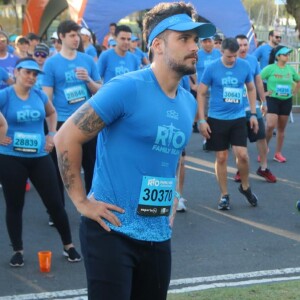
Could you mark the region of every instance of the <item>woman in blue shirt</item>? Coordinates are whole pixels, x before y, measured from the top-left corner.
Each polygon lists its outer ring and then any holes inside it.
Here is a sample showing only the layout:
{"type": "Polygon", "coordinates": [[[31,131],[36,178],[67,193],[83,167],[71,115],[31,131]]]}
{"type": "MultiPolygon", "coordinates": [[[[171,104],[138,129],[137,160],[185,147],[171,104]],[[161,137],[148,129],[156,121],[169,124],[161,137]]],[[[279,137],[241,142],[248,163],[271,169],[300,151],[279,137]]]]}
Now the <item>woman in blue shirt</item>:
{"type": "Polygon", "coordinates": [[[41,72],[37,63],[31,58],[24,58],[17,62],[14,73],[16,80],[14,85],[0,91],[0,109],[8,124],[7,136],[0,142],[0,181],[2,185],[6,206],[6,223],[8,232],[14,252],[9,264],[13,267],[20,267],[24,265],[23,252],[22,225],[22,214],[25,198],[25,188],[27,177],[31,180],[53,220],[60,235],[63,245],[63,253],[71,263],[82,259],[73,246],[68,218],[67,214],[62,204],[58,187],[58,180],[53,162],[49,154],[54,146],[53,139],[56,129],[57,119],[55,109],[44,92],[34,88],[38,73],[41,72]],[[44,122],[45,118],[49,131],[46,137],[44,133],[44,122]]]}

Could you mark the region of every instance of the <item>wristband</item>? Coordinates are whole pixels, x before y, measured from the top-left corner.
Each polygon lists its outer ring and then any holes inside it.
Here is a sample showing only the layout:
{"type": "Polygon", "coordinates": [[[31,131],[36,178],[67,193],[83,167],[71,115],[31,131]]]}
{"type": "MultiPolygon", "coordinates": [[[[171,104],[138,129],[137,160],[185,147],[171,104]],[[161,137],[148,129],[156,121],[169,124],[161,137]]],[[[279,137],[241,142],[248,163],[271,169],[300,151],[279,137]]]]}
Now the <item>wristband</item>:
{"type": "Polygon", "coordinates": [[[181,194],[179,192],[175,191],[175,198],[177,198],[179,200],[181,198],[181,194]]]}
{"type": "Polygon", "coordinates": [[[89,79],[84,82],[89,83],[91,82],[91,79],[89,79]]]}
{"type": "Polygon", "coordinates": [[[197,121],[197,122],[198,127],[201,123],[202,124],[206,123],[206,120],[205,119],[201,119],[197,121]]]}
{"type": "Polygon", "coordinates": [[[48,135],[51,136],[55,136],[56,132],[48,132],[47,136],[48,135]]]}

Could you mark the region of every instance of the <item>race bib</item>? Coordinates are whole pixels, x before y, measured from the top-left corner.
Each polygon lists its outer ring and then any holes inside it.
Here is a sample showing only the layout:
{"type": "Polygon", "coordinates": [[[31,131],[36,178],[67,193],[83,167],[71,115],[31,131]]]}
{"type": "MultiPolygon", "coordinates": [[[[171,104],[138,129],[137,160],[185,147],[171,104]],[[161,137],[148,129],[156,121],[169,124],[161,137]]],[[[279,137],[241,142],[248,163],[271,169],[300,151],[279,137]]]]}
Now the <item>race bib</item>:
{"type": "Polygon", "coordinates": [[[223,101],[227,103],[240,104],[242,100],[243,93],[243,89],[237,88],[224,87],[223,92],[223,101]]]}
{"type": "Polygon", "coordinates": [[[287,97],[291,95],[291,87],[288,85],[281,85],[277,84],[276,87],[276,95],[279,96],[287,97]]]}
{"type": "Polygon", "coordinates": [[[13,140],[13,150],[18,152],[29,153],[39,153],[41,148],[41,135],[39,134],[17,132],[16,132],[15,132],[13,140]]]}
{"type": "Polygon", "coordinates": [[[74,104],[79,102],[86,101],[88,98],[88,94],[87,89],[85,85],[79,85],[64,89],[64,93],[67,100],[68,104],[74,104]]]}
{"type": "Polygon", "coordinates": [[[172,209],[174,197],[174,193],[176,184],[175,178],[167,178],[148,176],[143,176],[142,184],[140,193],[138,206],[137,211],[138,214],[144,216],[151,216],[155,217],[162,216],[168,216],[172,209]]]}

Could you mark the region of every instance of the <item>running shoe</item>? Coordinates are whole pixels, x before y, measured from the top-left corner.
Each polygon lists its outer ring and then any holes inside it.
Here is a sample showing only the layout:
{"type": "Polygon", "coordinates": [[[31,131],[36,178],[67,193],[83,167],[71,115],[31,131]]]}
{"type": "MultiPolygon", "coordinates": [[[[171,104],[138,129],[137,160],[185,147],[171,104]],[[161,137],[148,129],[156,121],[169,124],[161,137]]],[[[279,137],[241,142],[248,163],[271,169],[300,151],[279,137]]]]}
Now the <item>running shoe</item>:
{"type": "Polygon", "coordinates": [[[227,195],[225,195],[221,196],[221,199],[219,200],[218,207],[219,210],[230,210],[230,201],[228,193],[227,195]]]}
{"type": "Polygon", "coordinates": [[[48,226],[49,224],[49,226],[54,227],[55,225],[52,218],[49,216],[48,226]]]}
{"type": "Polygon", "coordinates": [[[28,192],[29,192],[31,188],[31,186],[29,180],[26,182],[25,191],[28,192]]]}
{"type": "Polygon", "coordinates": [[[176,211],[179,212],[185,212],[187,208],[186,207],[184,202],[188,201],[187,200],[181,197],[178,201],[178,205],[176,211]]]}
{"type": "Polygon", "coordinates": [[[69,262],[77,262],[81,261],[81,257],[79,253],[78,253],[74,247],[69,248],[68,250],[64,249],[63,251],[63,255],[67,258],[69,262]]]}
{"type": "Polygon", "coordinates": [[[276,162],[284,163],[286,162],[286,158],[279,152],[277,152],[274,156],[273,160],[278,161],[276,162]]]}
{"type": "Polygon", "coordinates": [[[267,182],[274,183],[277,181],[275,176],[271,173],[271,171],[267,168],[264,170],[261,169],[261,167],[259,167],[256,172],[256,174],[266,179],[267,182]]]}
{"type": "Polygon", "coordinates": [[[234,181],[237,182],[241,182],[241,179],[239,171],[237,171],[235,176],[234,177],[234,181]]]}
{"type": "Polygon", "coordinates": [[[13,256],[11,258],[10,262],[10,266],[15,267],[20,267],[24,266],[24,261],[23,256],[21,252],[15,252],[13,256]]]}
{"type": "Polygon", "coordinates": [[[299,213],[300,211],[300,201],[299,199],[296,203],[296,208],[299,213]]]}
{"type": "Polygon", "coordinates": [[[239,187],[240,188],[238,188],[240,192],[241,193],[245,196],[247,200],[251,205],[255,207],[256,206],[257,206],[258,199],[256,195],[253,193],[252,192],[250,187],[249,186],[247,190],[243,190],[242,185],[241,183],[239,187]]]}

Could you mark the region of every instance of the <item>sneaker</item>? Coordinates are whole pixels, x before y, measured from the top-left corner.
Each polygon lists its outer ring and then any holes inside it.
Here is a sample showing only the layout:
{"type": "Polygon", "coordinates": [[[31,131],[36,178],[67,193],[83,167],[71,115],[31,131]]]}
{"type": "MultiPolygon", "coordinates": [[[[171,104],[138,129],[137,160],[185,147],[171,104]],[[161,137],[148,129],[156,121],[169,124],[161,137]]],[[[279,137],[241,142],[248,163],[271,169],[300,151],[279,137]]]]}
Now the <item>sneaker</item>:
{"type": "Polygon", "coordinates": [[[77,262],[81,261],[81,257],[79,253],[78,253],[74,247],[69,248],[68,250],[64,249],[63,251],[63,255],[67,258],[69,262],[77,262]]]}
{"type": "Polygon", "coordinates": [[[239,171],[237,171],[235,176],[234,177],[234,181],[237,182],[241,182],[241,179],[239,171]]]}
{"type": "Polygon", "coordinates": [[[54,227],[55,225],[50,215],[49,217],[49,221],[48,222],[49,226],[54,227]]]}
{"type": "Polygon", "coordinates": [[[229,195],[223,195],[219,201],[218,205],[218,209],[221,210],[230,210],[230,202],[229,195]]]}
{"type": "Polygon", "coordinates": [[[274,183],[276,182],[276,178],[267,167],[265,170],[260,169],[262,168],[260,167],[259,167],[256,172],[256,174],[260,176],[265,178],[267,182],[274,183]]]}
{"type": "Polygon", "coordinates": [[[279,152],[277,152],[274,157],[273,160],[278,161],[276,162],[284,163],[286,162],[286,158],[279,152]]]}
{"type": "Polygon", "coordinates": [[[199,131],[198,127],[197,122],[194,122],[193,125],[193,132],[195,133],[199,133],[199,131]]]}
{"type": "Polygon", "coordinates": [[[178,202],[178,205],[176,211],[179,212],[185,212],[187,208],[186,207],[184,203],[184,202],[188,201],[187,200],[181,197],[178,202]]]}
{"type": "Polygon", "coordinates": [[[241,183],[239,187],[240,188],[238,188],[240,192],[241,193],[245,196],[247,200],[251,205],[255,207],[256,206],[257,206],[258,199],[256,195],[253,193],[252,192],[250,187],[249,186],[247,190],[243,190],[242,185],[241,183]]]}
{"type": "Polygon", "coordinates": [[[29,192],[31,188],[31,186],[29,180],[26,182],[25,191],[28,192],[29,192]]]}
{"type": "Polygon", "coordinates": [[[300,211],[300,201],[299,199],[296,203],[296,208],[299,213],[300,211]]]}
{"type": "Polygon", "coordinates": [[[10,262],[10,266],[15,267],[20,267],[24,266],[24,262],[23,255],[21,252],[15,252],[13,256],[11,258],[10,262]]]}

